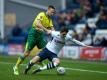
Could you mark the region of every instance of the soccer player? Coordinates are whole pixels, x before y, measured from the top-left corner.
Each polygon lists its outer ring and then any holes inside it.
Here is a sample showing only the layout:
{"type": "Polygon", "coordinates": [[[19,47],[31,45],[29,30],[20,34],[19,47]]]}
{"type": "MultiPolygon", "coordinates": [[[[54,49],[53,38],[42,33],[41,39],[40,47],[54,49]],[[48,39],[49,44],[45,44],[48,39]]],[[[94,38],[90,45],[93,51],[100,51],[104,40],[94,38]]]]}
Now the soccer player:
{"type": "Polygon", "coordinates": [[[46,44],[46,41],[44,39],[44,35],[45,31],[43,30],[54,30],[53,23],[51,17],[52,16],[55,14],[55,10],[54,6],[50,5],[49,7],[48,5],[48,8],[46,12],[40,12],[35,19],[30,30],[28,34],[27,42],[25,48],[24,54],[23,54],[18,58],[17,62],[13,68],[14,72],[14,75],[19,75],[18,66],[19,68],[19,66],[30,53],[32,49],[36,46],[40,49],[44,48],[46,44]]]}
{"type": "Polygon", "coordinates": [[[70,40],[71,42],[75,42],[75,43],[86,47],[90,47],[92,46],[88,46],[81,42],[73,38],[72,37],[68,32],[68,29],[66,27],[62,27],[60,31],[61,32],[52,31],[48,31],[48,33],[54,38],[52,40],[48,42],[45,48],[36,56],[31,60],[30,61],[27,66],[24,73],[27,74],[27,73],[32,66],[39,61],[40,62],[41,62],[46,59],[47,59],[51,62],[46,65],[43,65],[45,66],[38,68],[40,69],[34,70],[33,74],[47,69],[51,69],[56,67],[60,64],[60,60],[57,56],[57,55],[61,49],[62,49],[66,42],[70,40]]]}

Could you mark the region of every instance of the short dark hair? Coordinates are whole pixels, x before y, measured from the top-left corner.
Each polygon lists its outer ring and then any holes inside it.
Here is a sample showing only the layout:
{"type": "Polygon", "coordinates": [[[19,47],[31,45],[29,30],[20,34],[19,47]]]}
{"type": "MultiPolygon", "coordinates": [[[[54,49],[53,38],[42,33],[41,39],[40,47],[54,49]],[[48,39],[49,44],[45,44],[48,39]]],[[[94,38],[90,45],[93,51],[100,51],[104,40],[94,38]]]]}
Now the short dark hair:
{"type": "Polygon", "coordinates": [[[66,27],[61,27],[60,32],[68,32],[68,28],[66,27]]]}
{"type": "Polygon", "coordinates": [[[48,9],[50,8],[54,9],[56,8],[52,5],[50,5],[49,4],[48,9]]]}

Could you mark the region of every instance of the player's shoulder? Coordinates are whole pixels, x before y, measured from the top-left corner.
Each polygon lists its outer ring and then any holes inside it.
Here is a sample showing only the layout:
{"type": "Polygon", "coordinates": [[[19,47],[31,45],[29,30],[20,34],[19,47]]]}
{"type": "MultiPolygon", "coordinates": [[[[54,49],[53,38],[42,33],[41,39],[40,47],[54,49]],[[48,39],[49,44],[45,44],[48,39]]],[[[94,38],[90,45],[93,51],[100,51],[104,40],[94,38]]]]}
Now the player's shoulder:
{"type": "Polygon", "coordinates": [[[52,31],[51,35],[54,37],[60,35],[60,32],[58,31],[52,31]]]}
{"type": "Polygon", "coordinates": [[[59,34],[61,33],[58,31],[52,31],[52,33],[59,34]]]}
{"type": "Polygon", "coordinates": [[[37,15],[41,15],[44,16],[45,14],[45,12],[41,12],[37,15]]]}
{"type": "Polygon", "coordinates": [[[72,35],[68,33],[67,32],[66,38],[68,39],[72,39],[72,35]]]}

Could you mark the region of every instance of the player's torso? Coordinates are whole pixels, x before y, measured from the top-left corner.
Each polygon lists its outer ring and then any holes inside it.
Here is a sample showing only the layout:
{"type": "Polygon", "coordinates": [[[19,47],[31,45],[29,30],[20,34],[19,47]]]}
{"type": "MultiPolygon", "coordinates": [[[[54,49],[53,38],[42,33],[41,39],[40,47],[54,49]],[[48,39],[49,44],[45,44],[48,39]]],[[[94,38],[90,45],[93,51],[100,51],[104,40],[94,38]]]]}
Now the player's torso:
{"type": "Polygon", "coordinates": [[[50,28],[52,27],[52,19],[49,17],[44,13],[45,14],[43,19],[42,23],[45,27],[49,29],[50,28]]]}
{"type": "Polygon", "coordinates": [[[48,49],[54,53],[58,54],[59,52],[63,47],[68,39],[66,38],[68,37],[63,38],[59,35],[56,36],[49,42],[48,43],[46,46],[48,49]]]}
{"type": "MultiPolygon", "coordinates": [[[[36,23],[38,19],[38,15],[41,19],[42,17],[41,21],[42,25],[47,28],[50,29],[53,27],[52,19],[51,18],[47,16],[45,12],[41,12],[39,16],[38,14],[33,23],[34,24],[36,24],[36,23]]],[[[33,26],[34,26],[35,25],[33,25],[33,26]]]]}

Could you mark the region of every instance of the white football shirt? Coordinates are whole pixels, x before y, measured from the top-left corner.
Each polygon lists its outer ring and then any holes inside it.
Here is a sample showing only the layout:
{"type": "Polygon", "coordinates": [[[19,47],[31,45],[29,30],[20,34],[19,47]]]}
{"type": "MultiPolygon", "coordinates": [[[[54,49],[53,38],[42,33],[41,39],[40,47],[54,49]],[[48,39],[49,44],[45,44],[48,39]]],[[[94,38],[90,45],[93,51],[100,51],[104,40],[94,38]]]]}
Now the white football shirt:
{"type": "Polygon", "coordinates": [[[53,38],[52,40],[47,43],[46,48],[50,51],[56,54],[60,53],[59,52],[63,47],[68,40],[72,40],[72,37],[68,34],[67,33],[66,37],[62,37],[60,36],[60,32],[53,31],[52,30],[51,35],[53,38]]]}

